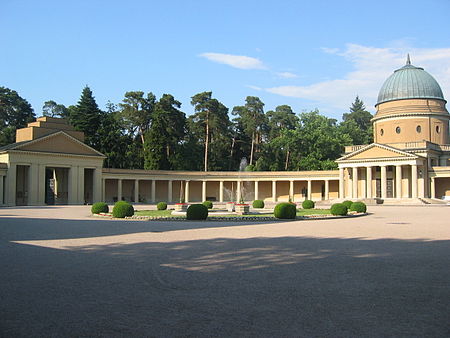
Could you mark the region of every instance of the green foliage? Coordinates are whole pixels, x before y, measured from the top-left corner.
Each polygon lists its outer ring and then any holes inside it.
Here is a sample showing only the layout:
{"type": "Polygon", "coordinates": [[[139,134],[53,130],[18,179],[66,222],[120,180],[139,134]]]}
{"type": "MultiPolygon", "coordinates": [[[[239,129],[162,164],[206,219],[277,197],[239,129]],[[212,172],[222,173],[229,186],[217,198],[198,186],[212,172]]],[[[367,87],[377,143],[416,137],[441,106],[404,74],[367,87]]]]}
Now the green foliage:
{"type": "Polygon", "coordinates": [[[144,149],[145,153],[145,157],[144,168],[150,170],[168,170],[175,169],[177,160],[175,153],[180,152],[180,145],[185,135],[186,127],[186,117],[184,113],[179,110],[181,103],[175,99],[171,94],[164,94],[158,102],[156,103],[152,117],[152,123],[151,127],[146,133],[144,149]]]}
{"type": "Polygon", "coordinates": [[[362,100],[361,101],[358,95],[350,108],[350,113],[343,113],[343,121],[341,125],[342,130],[349,135],[352,139],[352,144],[358,145],[363,144],[367,144],[373,142],[373,135],[371,119],[373,118],[372,114],[366,110],[365,106],[362,100]]]}
{"type": "Polygon", "coordinates": [[[15,134],[17,129],[26,127],[27,123],[34,121],[35,115],[31,106],[26,100],[19,96],[19,94],[15,91],[5,87],[0,87],[0,146],[10,144],[15,142],[15,134]]]}
{"type": "Polygon", "coordinates": [[[302,203],[302,208],[305,209],[312,209],[316,206],[315,205],[314,201],[310,200],[304,200],[302,203]]]}
{"type": "Polygon", "coordinates": [[[158,203],[157,204],[157,210],[166,210],[167,208],[167,203],[165,202],[160,202],[158,203]]]}
{"type": "Polygon", "coordinates": [[[205,205],[201,204],[193,204],[188,207],[186,214],[186,218],[189,220],[203,220],[207,219],[208,215],[208,209],[205,205]]]}
{"type": "Polygon", "coordinates": [[[255,171],[255,165],[247,165],[244,170],[245,171],[255,171]]]}
{"type": "Polygon", "coordinates": [[[212,209],[213,207],[213,202],[211,201],[203,201],[205,202],[201,203],[209,209],[212,209]]]}
{"type": "Polygon", "coordinates": [[[100,127],[100,111],[90,88],[87,85],[82,91],[81,97],[76,106],[71,106],[68,108],[69,112],[69,119],[71,124],[78,130],[84,132],[85,136],[85,143],[97,149],[98,141],[98,131],[100,127]]]}
{"type": "Polygon", "coordinates": [[[343,204],[348,208],[346,209],[350,209],[350,208],[353,203],[353,202],[349,200],[346,200],[341,203],[343,204]]]}
{"type": "Polygon", "coordinates": [[[134,210],[133,206],[129,203],[125,201],[119,201],[117,202],[116,202],[113,208],[113,217],[118,218],[130,217],[134,215],[134,210]]]}
{"type": "Polygon", "coordinates": [[[276,205],[274,209],[274,214],[275,218],[282,219],[295,219],[296,217],[296,207],[295,205],[291,203],[284,202],[276,205]]]}
{"type": "Polygon", "coordinates": [[[254,200],[252,204],[253,208],[264,208],[265,206],[265,204],[263,200],[254,200]]]}
{"type": "Polygon", "coordinates": [[[332,215],[338,215],[342,216],[347,215],[348,210],[347,206],[342,203],[336,203],[332,205],[330,210],[332,215]]]}
{"type": "Polygon", "coordinates": [[[367,209],[367,207],[365,203],[361,202],[353,202],[351,205],[349,210],[351,211],[355,211],[359,213],[365,213],[367,209]]]}
{"type": "Polygon", "coordinates": [[[94,203],[91,208],[91,212],[92,214],[107,213],[109,212],[109,208],[107,203],[103,202],[96,202],[98,203],[94,203]]]}
{"type": "Polygon", "coordinates": [[[44,103],[42,110],[42,115],[45,116],[61,118],[68,118],[69,116],[69,111],[65,106],[61,104],[57,104],[54,100],[49,100],[44,103]]]}

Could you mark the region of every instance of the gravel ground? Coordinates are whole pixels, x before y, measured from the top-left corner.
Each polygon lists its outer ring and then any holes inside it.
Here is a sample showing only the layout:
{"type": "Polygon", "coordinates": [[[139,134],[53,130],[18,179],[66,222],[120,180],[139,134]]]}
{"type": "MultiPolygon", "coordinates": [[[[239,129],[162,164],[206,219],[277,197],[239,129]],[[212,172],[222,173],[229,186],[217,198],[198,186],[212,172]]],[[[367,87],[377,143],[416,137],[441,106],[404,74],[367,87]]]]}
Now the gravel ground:
{"type": "Polygon", "coordinates": [[[173,337],[449,337],[450,331],[450,206],[371,206],[368,216],[350,219],[260,223],[212,222],[156,222],[103,220],[89,216],[89,207],[81,206],[0,208],[0,335],[7,337],[113,337],[136,336],[173,337]]]}

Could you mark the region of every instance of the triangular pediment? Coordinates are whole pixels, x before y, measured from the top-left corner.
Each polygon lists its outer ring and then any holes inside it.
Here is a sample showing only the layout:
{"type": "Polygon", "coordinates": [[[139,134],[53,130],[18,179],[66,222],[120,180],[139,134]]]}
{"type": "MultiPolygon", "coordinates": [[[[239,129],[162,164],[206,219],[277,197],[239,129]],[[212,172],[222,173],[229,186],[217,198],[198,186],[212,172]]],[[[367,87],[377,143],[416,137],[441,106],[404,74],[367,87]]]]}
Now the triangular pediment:
{"type": "Polygon", "coordinates": [[[38,152],[54,153],[65,154],[82,155],[89,156],[100,156],[104,157],[104,155],[73,137],[62,131],[36,139],[32,141],[22,143],[13,148],[14,150],[38,152]]]}
{"type": "Polygon", "coordinates": [[[416,159],[419,157],[396,148],[376,143],[373,143],[358,150],[348,154],[338,159],[337,162],[342,161],[356,160],[385,159],[393,158],[397,159],[401,158],[410,159],[416,159]]]}

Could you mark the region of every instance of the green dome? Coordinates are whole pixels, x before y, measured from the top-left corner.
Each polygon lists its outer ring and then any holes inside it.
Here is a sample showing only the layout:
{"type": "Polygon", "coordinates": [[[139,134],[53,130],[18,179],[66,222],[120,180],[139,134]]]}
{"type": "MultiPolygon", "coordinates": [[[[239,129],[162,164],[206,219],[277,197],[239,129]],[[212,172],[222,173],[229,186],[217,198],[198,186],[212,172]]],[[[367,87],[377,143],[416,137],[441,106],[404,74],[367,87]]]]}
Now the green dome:
{"type": "Polygon", "coordinates": [[[423,68],[412,66],[408,55],[407,63],[402,68],[398,69],[386,80],[381,88],[378,96],[377,105],[386,102],[395,100],[406,99],[424,98],[444,100],[443,93],[437,81],[428,73],[423,68]]]}

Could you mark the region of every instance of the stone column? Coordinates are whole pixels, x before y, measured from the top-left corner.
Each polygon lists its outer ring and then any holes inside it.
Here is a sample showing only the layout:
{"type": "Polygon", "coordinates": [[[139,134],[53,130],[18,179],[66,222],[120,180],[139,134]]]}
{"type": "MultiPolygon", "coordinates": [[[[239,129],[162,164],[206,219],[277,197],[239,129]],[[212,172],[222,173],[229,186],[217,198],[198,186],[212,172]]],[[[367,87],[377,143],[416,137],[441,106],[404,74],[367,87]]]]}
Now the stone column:
{"type": "Polygon", "coordinates": [[[10,163],[9,167],[7,171],[6,182],[5,193],[6,191],[6,205],[11,206],[15,206],[16,202],[16,185],[17,169],[17,165],[14,163],[10,163]]]}
{"type": "Polygon", "coordinates": [[[381,165],[381,198],[385,199],[387,196],[387,168],[384,164],[382,167],[381,165]]]}
{"type": "Polygon", "coordinates": [[[352,188],[353,192],[352,194],[353,198],[358,198],[358,167],[353,167],[352,170],[352,177],[353,175],[352,182],[352,188]]]}
{"type": "Polygon", "coordinates": [[[140,180],[136,179],[134,181],[134,202],[137,203],[139,202],[139,181],[140,180]]]}
{"type": "Polygon", "coordinates": [[[236,202],[239,203],[241,202],[241,182],[239,181],[237,181],[237,193],[236,202]]]}
{"type": "Polygon", "coordinates": [[[101,168],[96,168],[93,172],[93,203],[99,202],[102,201],[102,177],[101,168]]]}
{"type": "Polygon", "coordinates": [[[411,180],[412,194],[412,198],[417,198],[418,196],[418,173],[417,166],[418,165],[415,164],[411,165],[411,180]]]}
{"type": "Polygon", "coordinates": [[[291,201],[294,202],[294,181],[292,180],[290,180],[289,185],[289,198],[291,198],[291,201]]]}
{"type": "Polygon", "coordinates": [[[436,198],[435,185],[435,178],[433,177],[431,177],[430,182],[431,180],[430,187],[430,197],[432,198],[436,198]]]}
{"type": "Polygon", "coordinates": [[[4,187],[3,183],[4,181],[4,176],[1,176],[0,174],[0,205],[3,205],[4,203],[4,193],[3,195],[4,187]]]}
{"type": "Polygon", "coordinates": [[[307,182],[307,199],[310,200],[312,199],[312,182],[313,181],[309,180],[307,182]]]}
{"type": "Polygon", "coordinates": [[[38,164],[32,164],[29,168],[28,177],[28,192],[29,190],[28,199],[28,205],[38,205],[39,187],[39,185],[44,183],[39,182],[39,168],[38,164]]]}
{"type": "Polygon", "coordinates": [[[367,167],[366,170],[366,198],[371,198],[373,197],[372,192],[372,167],[367,167]]]}
{"type": "Polygon", "coordinates": [[[273,180],[272,183],[272,198],[273,202],[277,202],[277,196],[276,181],[273,180]]]}
{"type": "Polygon", "coordinates": [[[396,190],[396,198],[401,199],[402,197],[402,167],[401,165],[397,165],[395,166],[396,170],[395,174],[396,190]]]}
{"type": "Polygon", "coordinates": [[[221,202],[221,204],[224,200],[224,181],[220,181],[219,184],[219,202],[221,202]]]}
{"type": "Polygon", "coordinates": [[[349,198],[353,198],[353,189],[352,182],[353,178],[351,176],[350,172],[350,168],[347,168],[348,177],[347,186],[347,192],[346,197],[349,198]]]}
{"type": "Polygon", "coordinates": [[[83,204],[85,203],[84,192],[84,168],[82,167],[78,167],[78,179],[77,183],[78,187],[78,191],[77,204],[83,204]]]}
{"type": "Polygon", "coordinates": [[[204,179],[202,182],[202,202],[205,201],[206,201],[207,197],[207,183],[204,179]]]}
{"type": "Polygon", "coordinates": [[[187,180],[186,179],[185,186],[185,203],[189,203],[189,182],[191,181],[187,180]]]}
{"type": "Polygon", "coordinates": [[[151,202],[154,203],[156,202],[156,182],[155,180],[151,180],[151,202]]]}
{"type": "Polygon", "coordinates": [[[344,182],[344,168],[339,168],[339,198],[343,199],[344,197],[345,199],[344,182]]]}
{"type": "Polygon", "coordinates": [[[259,181],[255,181],[254,184],[254,196],[255,200],[258,200],[259,198],[259,181]]]}
{"type": "Polygon", "coordinates": [[[122,200],[122,179],[118,179],[117,196],[117,200],[120,201],[122,200]]]}
{"type": "Polygon", "coordinates": [[[324,198],[325,200],[329,200],[329,180],[325,180],[325,194],[324,198]]]}
{"type": "Polygon", "coordinates": [[[173,190],[172,192],[173,188],[173,182],[172,180],[168,180],[168,185],[167,183],[168,189],[168,198],[167,203],[172,203],[173,199],[173,190]]]}
{"type": "Polygon", "coordinates": [[[101,200],[105,202],[106,202],[106,179],[102,178],[102,191],[101,200]]]}

